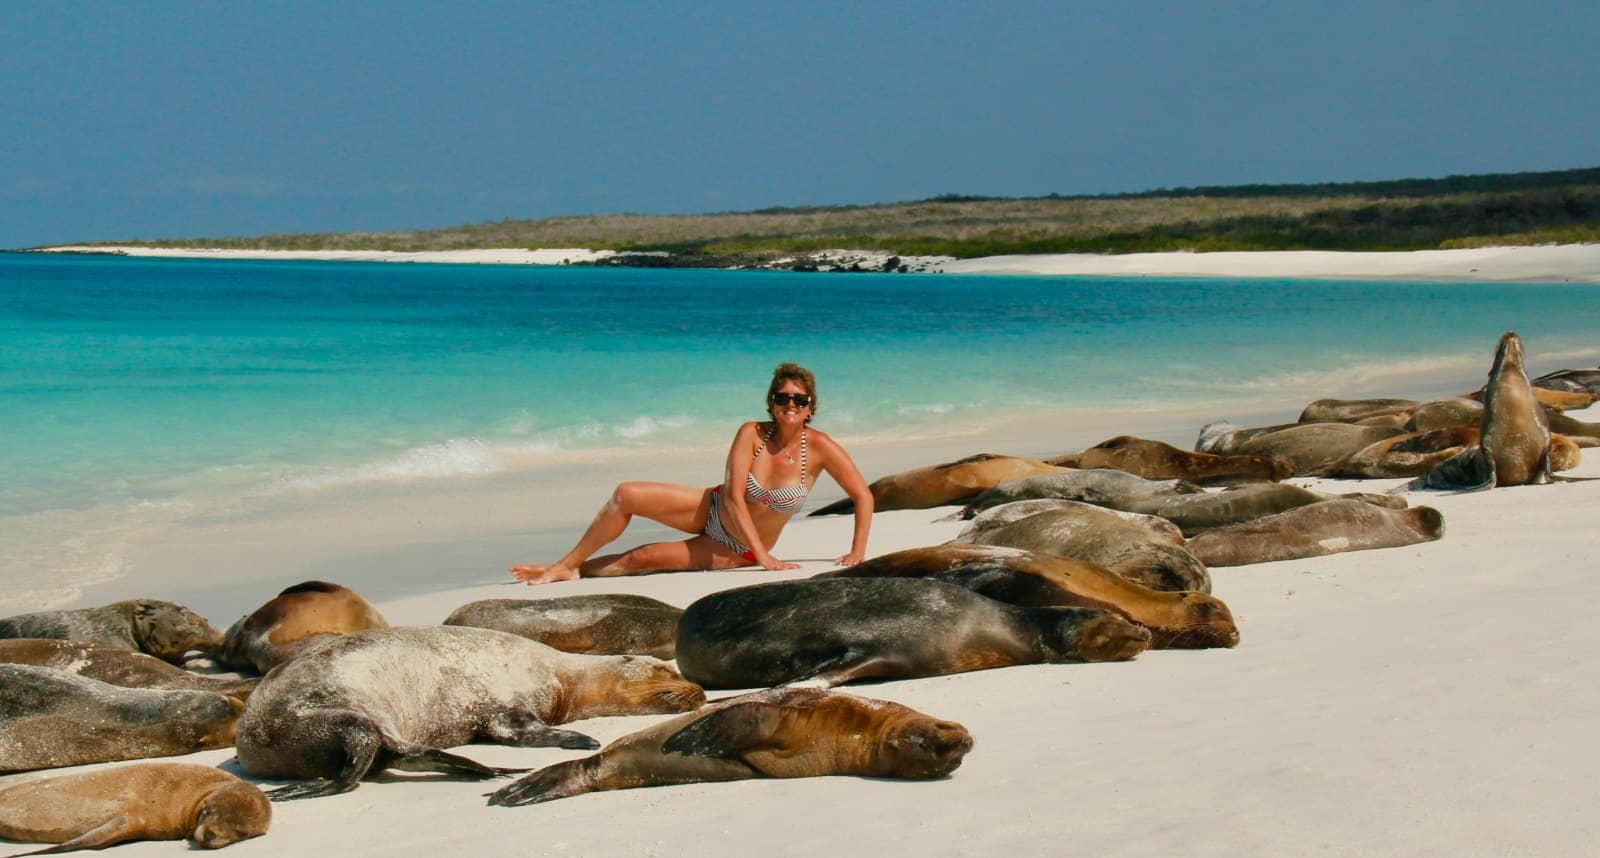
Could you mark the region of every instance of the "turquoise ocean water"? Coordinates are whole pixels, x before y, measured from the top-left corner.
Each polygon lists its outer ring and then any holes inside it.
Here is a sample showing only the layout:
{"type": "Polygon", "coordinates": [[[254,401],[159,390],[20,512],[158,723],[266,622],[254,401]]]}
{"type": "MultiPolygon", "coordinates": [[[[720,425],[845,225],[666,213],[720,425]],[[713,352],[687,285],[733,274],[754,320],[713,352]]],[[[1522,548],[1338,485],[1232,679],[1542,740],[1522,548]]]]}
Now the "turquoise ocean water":
{"type": "Polygon", "coordinates": [[[1600,350],[1600,286],[1567,284],[1534,285],[1066,278],[631,270],[552,267],[144,259],[0,254],[0,530],[10,549],[0,559],[0,580],[23,587],[42,574],[81,579],[117,574],[115,559],[93,555],[94,528],[185,513],[196,505],[286,486],[309,492],[357,485],[462,480],[537,466],[582,449],[661,447],[722,437],[733,422],[759,416],[766,378],[781,359],[812,367],[821,381],[819,423],[844,437],[938,429],[993,414],[1242,401],[1348,388],[1400,369],[1470,376],[1486,367],[1501,331],[1522,333],[1536,369],[1587,364],[1600,350]]]}

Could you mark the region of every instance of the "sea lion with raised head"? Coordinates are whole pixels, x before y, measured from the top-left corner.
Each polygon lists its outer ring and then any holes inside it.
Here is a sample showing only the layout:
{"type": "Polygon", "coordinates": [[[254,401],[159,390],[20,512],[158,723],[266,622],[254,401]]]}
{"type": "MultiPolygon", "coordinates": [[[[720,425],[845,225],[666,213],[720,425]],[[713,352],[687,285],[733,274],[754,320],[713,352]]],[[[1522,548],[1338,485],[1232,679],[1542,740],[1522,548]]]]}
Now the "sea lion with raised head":
{"type": "Polygon", "coordinates": [[[856,681],[926,677],[1021,664],[1127,660],[1150,646],[1151,632],[1112,612],[1081,608],[1020,608],[989,599],[961,586],[940,581],[897,578],[839,578],[773,582],[715,592],[689,605],[680,624],[677,657],[684,676],[711,688],[749,688],[803,682],[827,687],[856,681]]]}
{"type": "Polygon", "coordinates": [[[1119,436],[1082,451],[1045,460],[1048,464],[1081,469],[1110,468],[1134,474],[1147,479],[1180,479],[1203,485],[1261,481],[1278,481],[1293,475],[1292,467],[1286,462],[1270,456],[1254,455],[1221,455],[1183,450],[1163,442],[1129,436],[1119,436]]]}
{"type": "Polygon", "coordinates": [[[968,519],[992,507],[1023,500],[1042,499],[1074,500],[1108,508],[1128,511],[1137,506],[1176,495],[1190,495],[1203,493],[1204,489],[1193,483],[1180,479],[1151,480],[1117,469],[1096,468],[1066,471],[1023,478],[1002,483],[972,499],[962,510],[961,517],[968,519]]]}
{"type": "Polygon", "coordinates": [[[476,601],[458,608],[445,619],[443,624],[495,629],[540,642],[565,652],[608,655],[637,654],[669,659],[674,658],[677,627],[683,610],[650,597],[630,594],[589,594],[536,600],[498,599],[476,601]]]}
{"type": "Polygon", "coordinates": [[[476,779],[510,773],[439,749],[481,740],[517,746],[598,747],[592,737],[550,726],[602,715],[679,713],[704,704],[703,691],[661,660],[643,656],[596,656],[565,653],[509,633],[468,627],[440,626],[365,630],[333,638],[275,669],[260,683],[238,728],[238,760],[245,771],[259,777],[303,781],[268,794],[275,801],[335,794],[354,790],[364,776],[387,768],[443,772],[476,779]]]}
{"type": "Polygon", "coordinates": [[[559,763],[534,772],[490,795],[490,805],[520,806],[606,790],[769,777],[785,778],[845,775],[880,778],[927,779],[943,777],[955,770],[972,746],[972,735],[958,723],[933,718],[899,704],[813,688],[779,688],[739,696],[620,738],[592,757],[559,763]]]}
{"type": "Polygon", "coordinates": [[[977,516],[952,542],[1007,546],[1090,562],[1152,590],[1211,592],[1211,581],[1204,565],[1187,550],[1180,528],[1167,520],[1152,516],[1110,510],[1074,501],[1035,500],[1018,502],[993,508],[977,516]]]}
{"type": "Polygon", "coordinates": [[[94,642],[118,645],[155,656],[170,663],[181,664],[185,653],[190,651],[215,652],[223,638],[203,617],[176,603],[150,599],[134,599],[92,608],[39,612],[15,616],[0,620],[0,638],[40,638],[94,642]]]}
{"type": "Polygon", "coordinates": [[[238,699],[206,691],[125,688],[52,668],[0,663],[0,773],[182,754],[231,746],[243,704],[238,699]]]}
{"type": "Polygon", "coordinates": [[[1323,493],[1285,483],[1266,483],[1233,487],[1222,491],[1193,495],[1180,495],[1140,504],[1130,511],[1162,518],[1178,526],[1186,538],[1209,529],[1253,520],[1299,507],[1337,498],[1352,498],[1387,507],[1402,508],[1407,505],[1403,498],[1371,493],[1355,493],[1340,495],[1323,493]]]}
{"type": "Polygon", "coordinates": [[[1024,607],[1084,607],[1114,611],[1152,631],[1152,648],[1193,648],[1234,647],[1240,636],[1229,608],[1220,600],[1205,593],[1151,590],[1093,564],[1053,555],[997,546],[962,544],[947,544],[890,553],[844,569],[821,573],[815,578],[931,578],[963,586],[989,598],[1024,607]]]}
{"type": "Polygon", "coordinates": [[[0,782],[0,839],[58,844],[35,854],[58,853],[83,849],[96,850],[131,841],[185,839],[202,848],[215,849],[266,833],[271,821],[271,806],[260,789],[216,768],[186,763],[142,763],[90,771],[33,776],[0,782]]]}
{"type": "Polygon", "coordinates": [[[1295,475],[1305,475],[1383,439],[1406,433],[1403,429],[1392,426],[1369,426],[1346,423],[1303,423],[1253,437],[1239,444],[1238,453],[1276,456],[1291,463],[1295,475]]]}
{"type": "Polygon", "coordinates": [[[377,609],[353,591],[341,585],[318,581],[308,581],[287,588],[255,611],[234,623],[225,634],[221,655],[222,662],[231,668],[265,673],[309,647],[335,636],[361,630],[388,628],[388,623],[377,609]]]}
{"type": "Polygon", "coordinates": [[[1408,488],[1446,488],[1478,490],[1502,486],[1549,483],[1553,479],[1550,465],[1551,429],[1543,407],[1535,400],[1522,363],[1523,353],[1520,338],[1513,332],[1506,332],[1500,339],[1484,393],[1479,443],[1462,451],[1411,483],[1408,488]]]}
{"type": "Polygon", "coordinates": [[[1333,553],[1404,546],[1441,539],[1444,531],[1443,515],[1431,507],[1385,508],[1357,500],[1342,499],[1320,502],[1250,522],[1204,531],[1189,541],[1190,550],[1210,567],[1232,566],[1327,555],[1333,553]]]}
{"type": "Polygon", "coordinates": [[[259,679],[253,678],[231,678],[198,674],[174,666],[160,659],[115,645],[48,639],[24,639],[0,640],[0,663],[26,664],[57,669],[124,687],[172,690],[193,690],[210,691],[246,700],[259,679]]]}
{"type": "MultiPolygon", "coordinates": [[[[983,453],[948,463],[914,469],[878,479],[868,486],[874,498],[874,509],[879,512],[902,509],[921,509],[962,502],[1002,482],[1032,475],[1057,472],[1063,469],[1034,459],[983,453]]],[[[854,502],[846,498],[811,512],[811,516],[848,513],[854,511],[854,502]]]]}

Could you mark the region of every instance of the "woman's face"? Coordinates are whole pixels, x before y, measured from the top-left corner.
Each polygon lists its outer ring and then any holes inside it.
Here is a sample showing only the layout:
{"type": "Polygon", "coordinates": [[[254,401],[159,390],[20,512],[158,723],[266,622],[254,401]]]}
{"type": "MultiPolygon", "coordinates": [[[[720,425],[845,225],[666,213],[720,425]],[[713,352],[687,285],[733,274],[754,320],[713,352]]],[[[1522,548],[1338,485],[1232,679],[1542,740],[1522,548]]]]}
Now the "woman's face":
{"type": "Polygon", "coordinates": [[[768,411],[779,425],[801,426],[813,413],[809,402],[803,406],[797,404],[789,397],[802,396],[808,399],[810,395],[802,384],[793,380],[785,380],[775,393],[773,399],[782,399],[776,402],[769,398],[768,411]]]}

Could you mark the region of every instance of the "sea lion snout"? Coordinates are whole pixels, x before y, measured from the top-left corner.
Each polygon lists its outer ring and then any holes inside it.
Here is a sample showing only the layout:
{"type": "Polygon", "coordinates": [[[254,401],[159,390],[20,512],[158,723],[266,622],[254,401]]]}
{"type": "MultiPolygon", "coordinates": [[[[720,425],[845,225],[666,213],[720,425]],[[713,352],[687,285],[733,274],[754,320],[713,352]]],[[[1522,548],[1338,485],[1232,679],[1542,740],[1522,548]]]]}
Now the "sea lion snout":
{"type": "Polygon", "coordinates": [[[964,757],[973,747],[972,736],[963,725],[955,722],[925,718],[910,721],[892,732],[885,743],[889,775],[907,778],[937,778],[946,776],[959,767],[964,757]]]}
{"type": "Polygon", "coordinates": [[[252,785],[241,782],[225,786],[209,796],[202,806],[189,839],[202,848],[217,849],[245,839],[263,835],[271,824],[271,803],[262,791],[252,785]]]}

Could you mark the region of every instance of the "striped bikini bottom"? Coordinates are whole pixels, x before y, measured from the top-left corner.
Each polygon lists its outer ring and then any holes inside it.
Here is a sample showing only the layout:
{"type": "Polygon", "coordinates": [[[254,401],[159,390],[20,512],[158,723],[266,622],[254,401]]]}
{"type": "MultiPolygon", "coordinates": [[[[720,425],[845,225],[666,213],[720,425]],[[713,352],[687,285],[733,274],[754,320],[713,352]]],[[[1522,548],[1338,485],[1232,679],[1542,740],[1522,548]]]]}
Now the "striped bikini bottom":
{"type": "Polygon", "coordinates": [[[720,516],[720,505],[721,485],[712,489],[709,508],[703,533],[714,541],[736,553],[743,559],[751,563],[757,562],[755,555],[751,549],[726,530],[720,516]]]}

